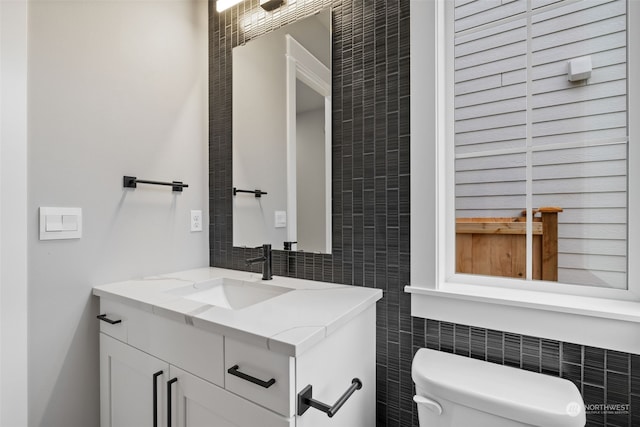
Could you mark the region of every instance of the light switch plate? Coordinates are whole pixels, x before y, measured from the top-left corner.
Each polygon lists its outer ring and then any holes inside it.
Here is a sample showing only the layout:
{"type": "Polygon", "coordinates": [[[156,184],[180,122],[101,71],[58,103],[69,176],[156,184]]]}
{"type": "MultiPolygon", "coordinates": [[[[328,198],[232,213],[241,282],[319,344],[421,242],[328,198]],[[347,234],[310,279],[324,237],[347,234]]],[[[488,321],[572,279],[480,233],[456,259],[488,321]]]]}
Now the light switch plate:
{"type": "Polygon", "coordinates": [[[74,239],[78,239],[82,237],[82,208],[56,207],[40,207],[39,211],[40,221],[39,236],[41,240],[74,239]]]}
{"type": "Polygon", "coordinates": [[[285,228],[287,225],[287,215],[286,211],[275,211],[274,216],[274,227],[277,228],[285,228]]]}

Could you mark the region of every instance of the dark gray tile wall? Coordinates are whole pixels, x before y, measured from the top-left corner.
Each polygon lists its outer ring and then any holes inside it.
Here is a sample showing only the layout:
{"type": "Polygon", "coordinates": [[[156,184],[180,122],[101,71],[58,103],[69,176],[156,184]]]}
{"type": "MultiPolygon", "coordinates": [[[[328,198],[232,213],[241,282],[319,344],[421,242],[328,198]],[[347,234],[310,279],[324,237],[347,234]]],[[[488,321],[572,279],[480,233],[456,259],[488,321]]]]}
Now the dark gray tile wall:
{"type": "Polygon", "coordinates": [[[215,12],[214,4],[210,3],[209,23],[210,69],[210,266],[245,270],[244,260],[258,254],[256,250],[232,247],[231,97],[232,79],[231,48],[259,35],[306,16],[331,5],[333,12],[333,246],[332,255],[274,251],[274,274],[378,288],[385,292],[377,308],[377,426],[417,426],[417,413],[412,401],[411,359],[419,347],[427,347],[571,379],[578,385],[588,403],[626,402],[631,404],[631,414],[618,415],[591,413],[588,425],[640,426],[640,357],[554,341],[411,317],[409,296],[402,291],[403,284],[409,282],[409,190],[409,0],[290,0],[274,14],[260,15],[259,0],[248,0],[220,14],[215,12]],[[241,29],[237,25],[239,18],[257,13],[254,26],[241,29]]]}
{"type": "Polygon", "coordinates": [[[332,198],[333,246],[331,255],[274,251],[274,274],[379,288],[384,291],[384,297],[377,307],[377,410],[379,426],[409,426],[413,423],[412,385],[410,370],[412,355],[410,297],[402,292],[402,284],[409,281],[409,0],[361,0],[305,0],[290,1],[275,14],[263,14],[252,28],[239,28],[237,22],[243,17],[260,12],[258,0],[248,0],[219,15],[210,5],[210,265],[245,270],[244,259],[257,255],[258,250],[232,247],[231,95],[232,81],[231,49],[235,46],[330,5],[332,9],[333,39],[333,157],[332,198]]]}
{"type": "Polygon", "coordinates": [[[581,392],[587,409],[587,426],[614,426],[618,427],[640,426],[640,355],[636,355],[598,348],[532,337],[438,321],[413,318],[413,353],[424,347],[559,377],[565,378],[573,382],[581,392]]]}

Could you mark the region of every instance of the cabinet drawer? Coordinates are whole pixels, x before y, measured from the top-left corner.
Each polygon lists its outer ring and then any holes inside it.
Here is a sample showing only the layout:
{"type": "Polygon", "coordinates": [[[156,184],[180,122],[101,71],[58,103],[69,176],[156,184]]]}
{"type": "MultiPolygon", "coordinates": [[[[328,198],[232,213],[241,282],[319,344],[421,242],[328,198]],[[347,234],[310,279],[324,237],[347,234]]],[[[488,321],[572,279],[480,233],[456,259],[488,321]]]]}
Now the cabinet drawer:
{"type": "Polygon", "coordinates": [[[171,387],[176,397],[169,404],[173,405],[175,416],[173,414],[171,426],[185,427],[295,427],[295,417],[284,417],[248,401],[186,372],[171,366],[170,371],[170,378],[175,379],[175,383],[171,387]]]}
{"type": "Polygon", "coordinates": [[[128,326],[131,319],[130,308],[116,302],[106,300],[102,298],[100,300],[100,315],[106,315],[106,319],[99,322],[101,332],[123,342],[127,342],[128,336],[128,326]],[[120,321],[114,324],[109,323],[109,321],[120,321]]]}
{"type": "Polygon", "coordinates": [[[225,337],[225,388],[234,393],[285,416],[290,417],[294,415],[295,405],[295,395],[294,391],[295,379],[295,364],[293,358],[276,353],[225,337]]]}
{"type": "Polygon", "coordinates": [[[129,344],[213,383],[222,387],[224,385],[223,364],[224,351],[223,346],[223,336],[202,330],[190,325],[146,312],[141,312],[143,318],[138,322],[129,322],[128,339],[129,344]]]}
{"type": "Polygon", "coordinates": [[[222,387],[224,383],[223,356],[223,336],[199,329],[193,326],[150,313],[144,310],[101,298],[101,314],[108,314],[108,318],[121,320],[121,322],[113,325],[100,320],[100,331],[110,336],[170,363],[222,387]]]}

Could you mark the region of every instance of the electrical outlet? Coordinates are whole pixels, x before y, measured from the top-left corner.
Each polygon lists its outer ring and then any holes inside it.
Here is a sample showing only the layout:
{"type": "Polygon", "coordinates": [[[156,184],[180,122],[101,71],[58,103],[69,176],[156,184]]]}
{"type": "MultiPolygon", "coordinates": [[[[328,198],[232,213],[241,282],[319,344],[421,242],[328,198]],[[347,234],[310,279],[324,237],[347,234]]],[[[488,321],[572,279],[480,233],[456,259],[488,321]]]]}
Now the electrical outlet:
{"type": "Polygon", "coordinates": [[[201,231],[203,230],[202,221],[202,211],[200,210],[191,210],[191,231],[194,232],[201,231]]]}

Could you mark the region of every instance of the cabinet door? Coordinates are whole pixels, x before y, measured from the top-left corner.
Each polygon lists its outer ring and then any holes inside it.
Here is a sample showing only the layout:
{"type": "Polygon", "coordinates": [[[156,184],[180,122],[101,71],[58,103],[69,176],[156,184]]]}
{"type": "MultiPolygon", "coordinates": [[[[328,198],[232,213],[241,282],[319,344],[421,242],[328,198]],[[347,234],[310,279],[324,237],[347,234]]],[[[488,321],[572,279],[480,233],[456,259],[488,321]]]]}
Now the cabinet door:
{"type": "Polygon", "coordinates": [[[166,403],[171,406],[171,418],[170,427],[264,427],[294,427],[294,418],[285,418],[234,395],[221,388],[171,365],[170,370],[170,380],[176,379],[171,386],[171,401],[166,403]]]}
{"type": "Polygon", "coordinates": [[[164,408],[166,384],[169,372],[168,364],[143,352],[101,333],[100,334],[100,387],[101,409],[101,427],[165,427],[165,413],[164,408]]]}
{"type": "Polygon", "coordinates": [[[372,306],[328,336],[320,343],[296,359],[296,389],[298,394],[308,385],[312,385],[312,398],[332,406],[350,387],[354,378],[358,378],[362,384],[362,388],[354,392],[334,416],[330,419],[327,414],[311,407],[303,414],[296,417],[296,427],[370,427],[376,425],[376,404],[375,327],[375,305],[372,306]]]}

